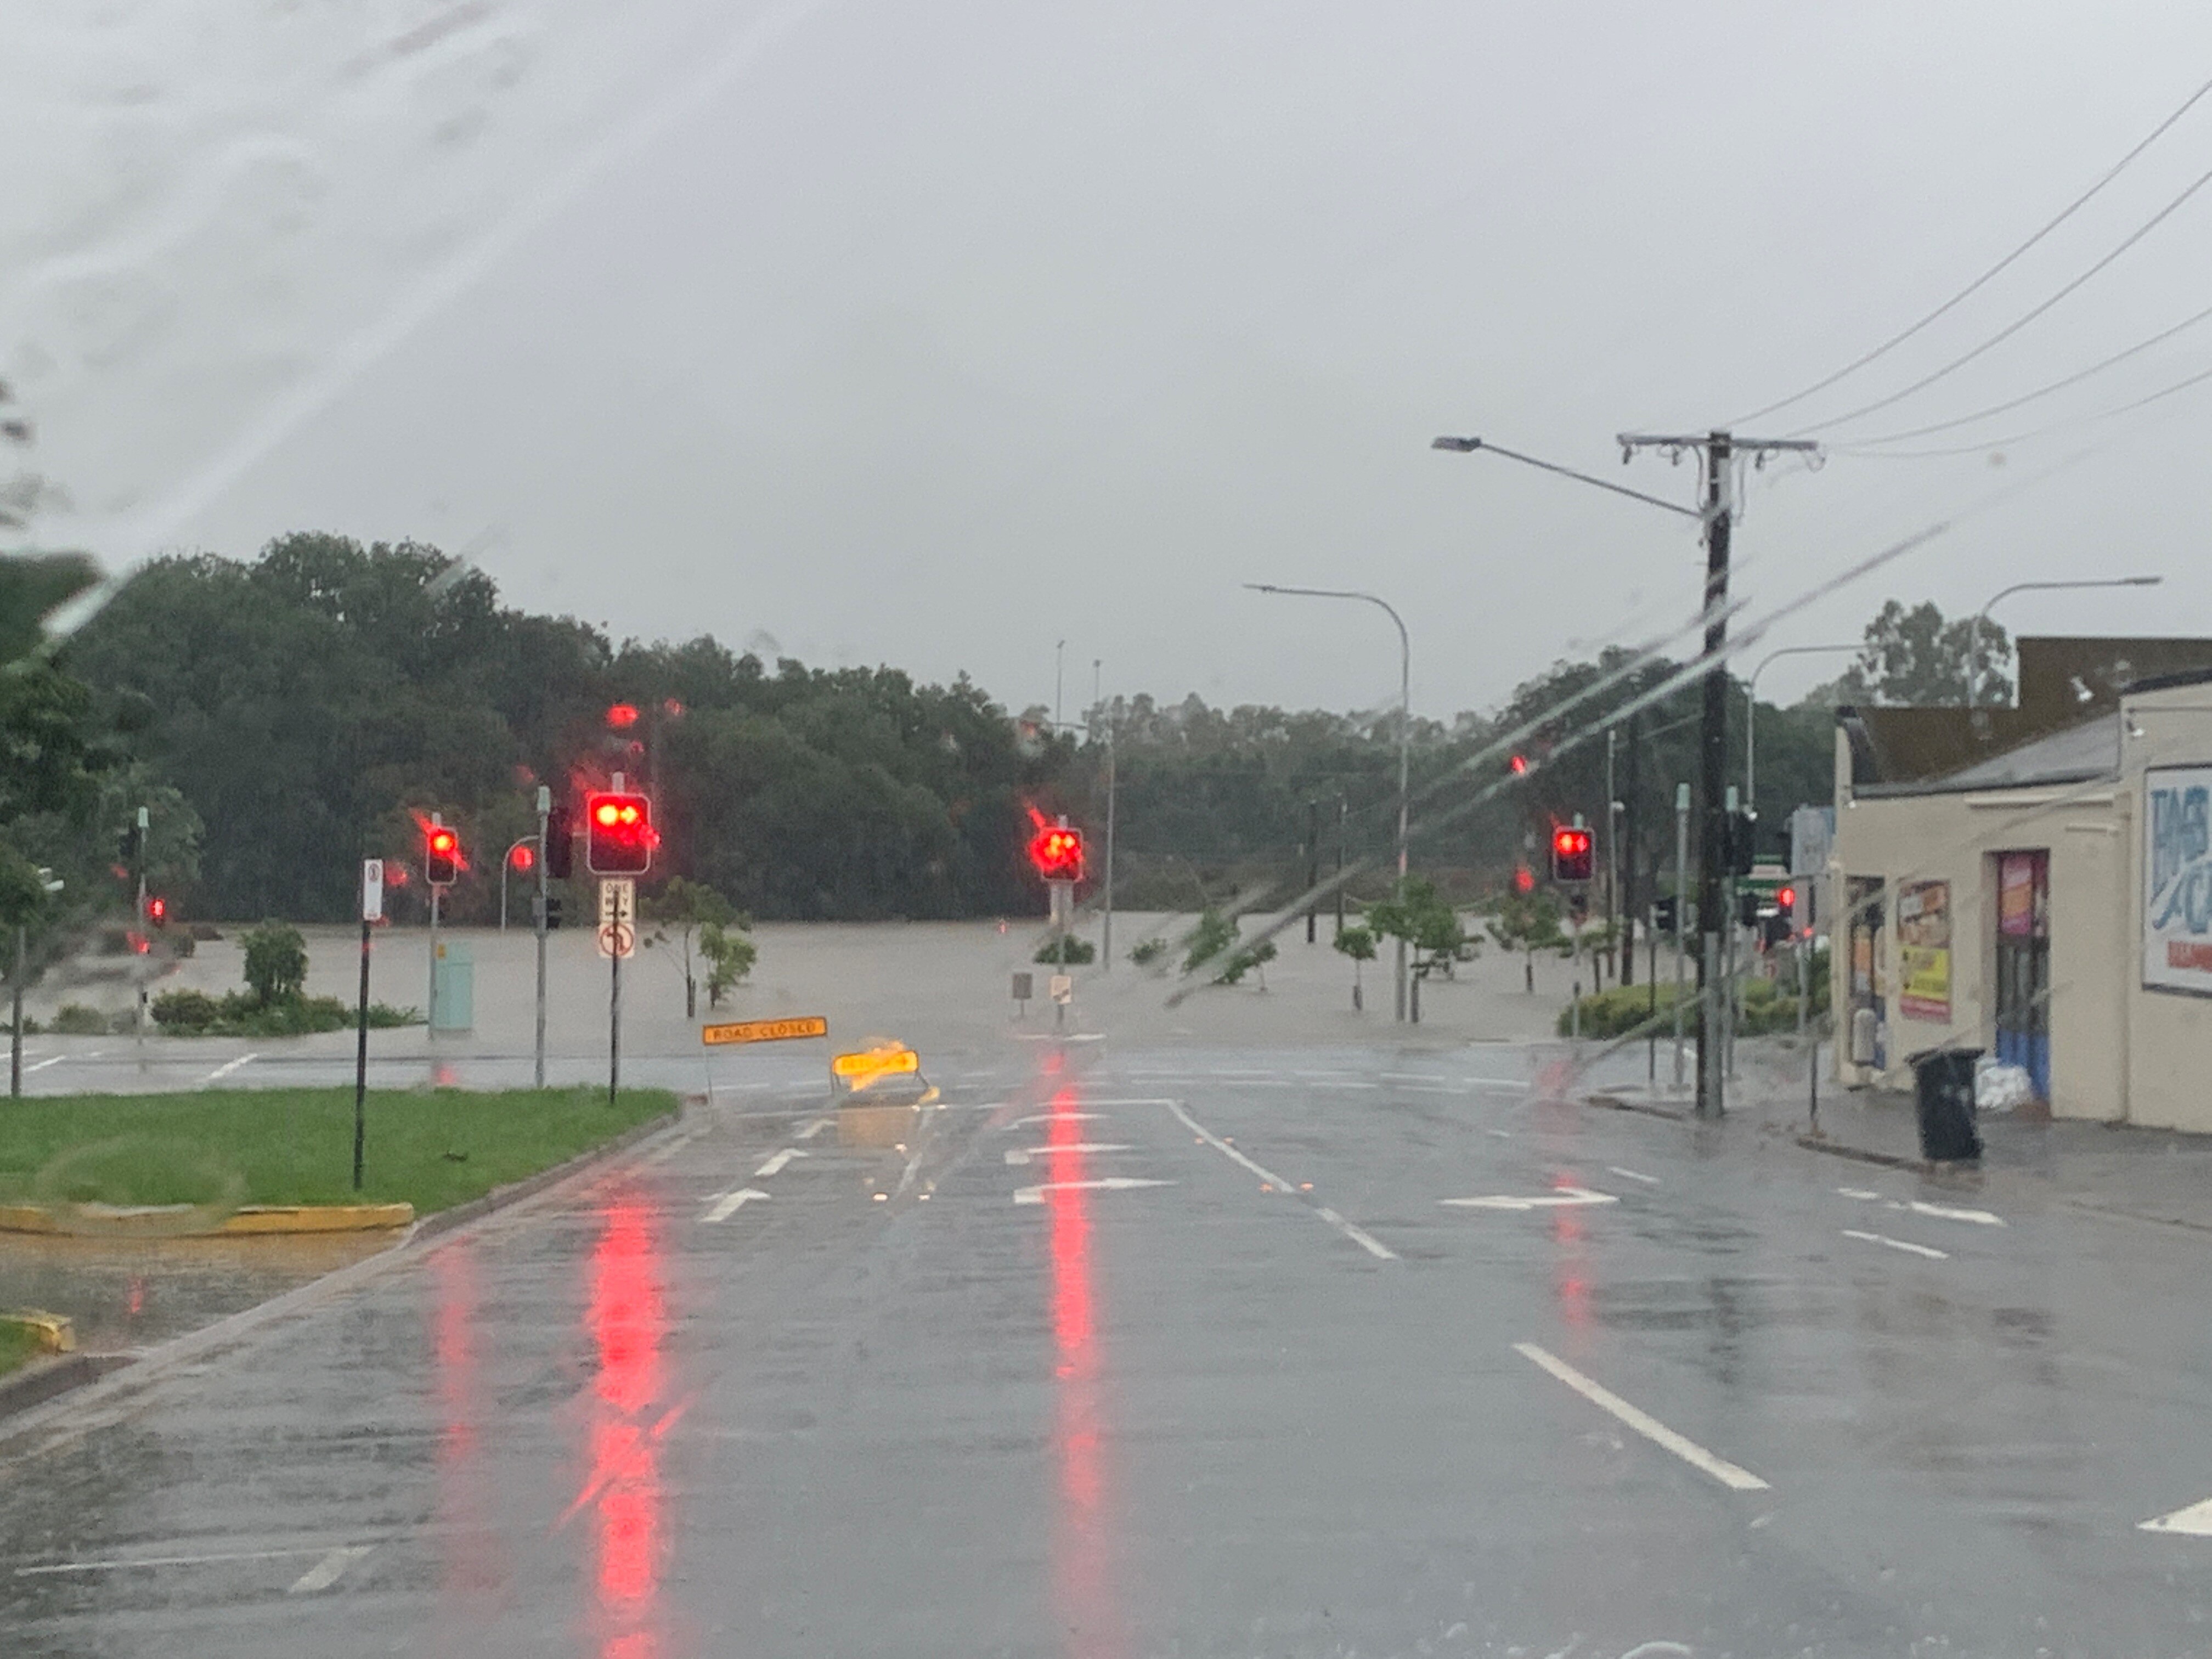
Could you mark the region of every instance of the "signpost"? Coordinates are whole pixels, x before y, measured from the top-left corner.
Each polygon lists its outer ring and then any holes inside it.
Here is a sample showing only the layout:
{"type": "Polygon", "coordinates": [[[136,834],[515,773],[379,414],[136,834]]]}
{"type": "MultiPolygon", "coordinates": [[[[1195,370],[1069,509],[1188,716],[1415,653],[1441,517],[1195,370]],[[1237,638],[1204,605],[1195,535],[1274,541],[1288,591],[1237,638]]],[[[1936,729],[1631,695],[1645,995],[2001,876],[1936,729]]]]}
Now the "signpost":
{"type": "Polygon", "coordinates": [[[611,961],[609,1105],[616,1104],[619,1073],[621,962],[636,952],[635,880],[626,878],[603,879],[599,886],[598,941],[600,953],[611,961]]]}
{"type": "Polygon", "coordinates": [[[354,1122],[352,1185],[356,1193],[362,1188],[364,1175],[365,1107],[372,939],[373,927],[383,915],[384,865],[381,859],[363,860],[360,908],[362,926],[356,1056],[356,1082],[354,1122]]]}
{"type": "Polygon", "coordinates": [[[701,1031],[702,1043],[710,1046],[826,1037],[829,1025],[825,1017],[806,1016],[776,1019],[767,1019],[704,1025],[701,1031]]]}

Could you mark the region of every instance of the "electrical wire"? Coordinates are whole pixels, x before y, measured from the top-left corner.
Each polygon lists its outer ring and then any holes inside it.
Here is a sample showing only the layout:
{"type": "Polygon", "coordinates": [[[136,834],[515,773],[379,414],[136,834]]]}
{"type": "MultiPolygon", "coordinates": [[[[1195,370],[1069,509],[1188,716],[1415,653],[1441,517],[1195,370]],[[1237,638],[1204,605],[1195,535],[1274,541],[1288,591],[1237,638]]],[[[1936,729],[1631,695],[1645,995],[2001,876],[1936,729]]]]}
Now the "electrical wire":
{"type": "Polygon", "coordinates": [[[1790,396],[1737,417],[1732,426],[1759,419],[1823,391],[1881,357],[1941,319],[2021,258],[2095,197],[2212,90],[2212,80],[2206,81],[2090,186],[2021,244],[1945,301],[1899,333],[1826,377],[1790,396]]]}
{"type": "Polygon", "coordinates": [[[2212,317],[2212,307],[2209,307],[2182,321],[2079,371],[2020,396],[1952,419],[1881,436],[1850,441],[1854,448],[1907,441],[1953,429],[2010,410],[2076,384],[2166,340],[2212,317]]]}
{"type": "Polygon", "coordinates": [[[2090,414],[2069,417],[2035,428],[1968,445],[1909,451],[1865,450],[1854,447],[1832,447],[1830,452],[1863,459],[1929,459],[1982,453],[2045,437],[2077,426],[2116,418],[2212,380],[2212,369],[2205,369],[2147,395],[2116,407],[2090,414]]]}
{"type": "Polygon", "coordinates": [[[2124,255],[2212,180],[2212,170],[2208,170],[2096,262],[2039,304],[1977,345],[1904,388],[1839,416],[1802,428],[1788,434],[1794,437],[1844,424],[1894,404],[1936,383],[2006,340],[2054,307],[2124,255]]]}

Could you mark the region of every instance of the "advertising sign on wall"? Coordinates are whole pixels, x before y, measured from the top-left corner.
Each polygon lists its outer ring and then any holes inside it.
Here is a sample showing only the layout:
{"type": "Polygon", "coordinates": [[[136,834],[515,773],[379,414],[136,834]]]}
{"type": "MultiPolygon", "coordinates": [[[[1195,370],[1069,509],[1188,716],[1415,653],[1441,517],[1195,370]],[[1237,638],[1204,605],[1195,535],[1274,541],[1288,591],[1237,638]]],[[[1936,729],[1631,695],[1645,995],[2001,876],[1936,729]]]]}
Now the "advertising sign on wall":
{"type": "Polygon", "coordinates": [[[1899,1011],[1905,1018],[1948,1022],[1951,1012],[1951,924],[1948,881],[1917,881],[1901,884],[1898,902],[1898,951],[1900,975],[1899,1011]]]}
{"type": "Polygon", "coordinates": [[[2212,766],[2153,768],[2147,772],[2144,823],[2142,940],[2143,984],[2148,988],[2212,994],[2212,766]]]}

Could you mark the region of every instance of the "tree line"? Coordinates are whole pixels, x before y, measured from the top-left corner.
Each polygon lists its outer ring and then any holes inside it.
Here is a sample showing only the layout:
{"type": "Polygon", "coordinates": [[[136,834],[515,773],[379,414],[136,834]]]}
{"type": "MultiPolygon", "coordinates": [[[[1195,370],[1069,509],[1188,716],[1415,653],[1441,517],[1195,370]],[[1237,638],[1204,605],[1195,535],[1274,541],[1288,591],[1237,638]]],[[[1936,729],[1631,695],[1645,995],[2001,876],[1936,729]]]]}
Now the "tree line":
{"type": "MultiPolygon", "coordinates": [[[[303,532],[278,538],[250,561],[192,553],[153,561],[58,650],[25,650],[39,615],[90,575],[80,564],[0,560],[0,618],[10,655],[0,690],[0,912],[83,915],[124,899],[118,844],[138,805],[150,807],[149,874],[185,917],[335,921],[351,915],[360,857],[414,863],[428,813],[462,828],[472,871],[452,896],[455,921],[491,920],[507,848],[534,833],[537,786],[565,798],[620,769],[653,793],[663,841],[654,879],[681,874],[757,918],[945,918],[1035,910],[1024,849],[1037,815],[1067,811],[1099,837],[1111,754],[1123,905],[1200,909],[1243,882],[1294,880],[1345,858],[1387,865],[1395,834],[1399,728],[1395,710],[1351,714],[1119,697],[1086,712],[1079,732],[1054,732],[1038,709],[1015,716],[967,679],[927,685],[893,668],[823,670],[734,651],[706,635],[681,643],[617,641],[586,623],[504,606],[490,577],[430,546],[303,532]],[[66,899],[33,894],[58,875],[66,899]]],[[[1673,671],[1611,652],[1531,678],[1499,709],[1410,724],[1413,861],[1452,884],[1497,884],[1539,856],[1550,823],[1604,813],[1607,726],[1613,726],[1613,781],[1646,853],[1670,839],[1674,784],[1693,776],[1696,688],[1676,688],[1628,720],[1625,709],[1673,671]]],[[[1828,793],[1832,721],[1826,708],[1759,705],[1759,808],[1769,825],[1828,793]]],[[[1942,619],[1892,605],[1870,629],[1851,694],[1880,701],[1887,673],[1925,679],[1948,642],[1942,619]]],[[[1731,699],[1731,755],[1741,754],[1741,688],[1731,699]]],[[[526,878],[513,894],[514,914],[527,918],[526,878]]]]}

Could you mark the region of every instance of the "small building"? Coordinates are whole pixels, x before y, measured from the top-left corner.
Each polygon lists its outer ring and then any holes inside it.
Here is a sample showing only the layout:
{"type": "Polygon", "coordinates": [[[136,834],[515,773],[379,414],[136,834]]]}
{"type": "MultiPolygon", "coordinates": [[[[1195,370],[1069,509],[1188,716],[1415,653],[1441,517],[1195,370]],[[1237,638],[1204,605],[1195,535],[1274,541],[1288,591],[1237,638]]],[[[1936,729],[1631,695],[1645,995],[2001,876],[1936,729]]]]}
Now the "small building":
{"type": "Polygon", "coordinates": [[[2212,640],[2021,640],[2020,707],[2003,709],[1838,709],[1836,750],[1836,830],[1825,879],[1838,1077],[1846,1083],[1909,1086],[1911,1054],[1945,1045],[1973,1046],[2024,1069],[2054,1115],[2212,1133],[2212,640]]]}

